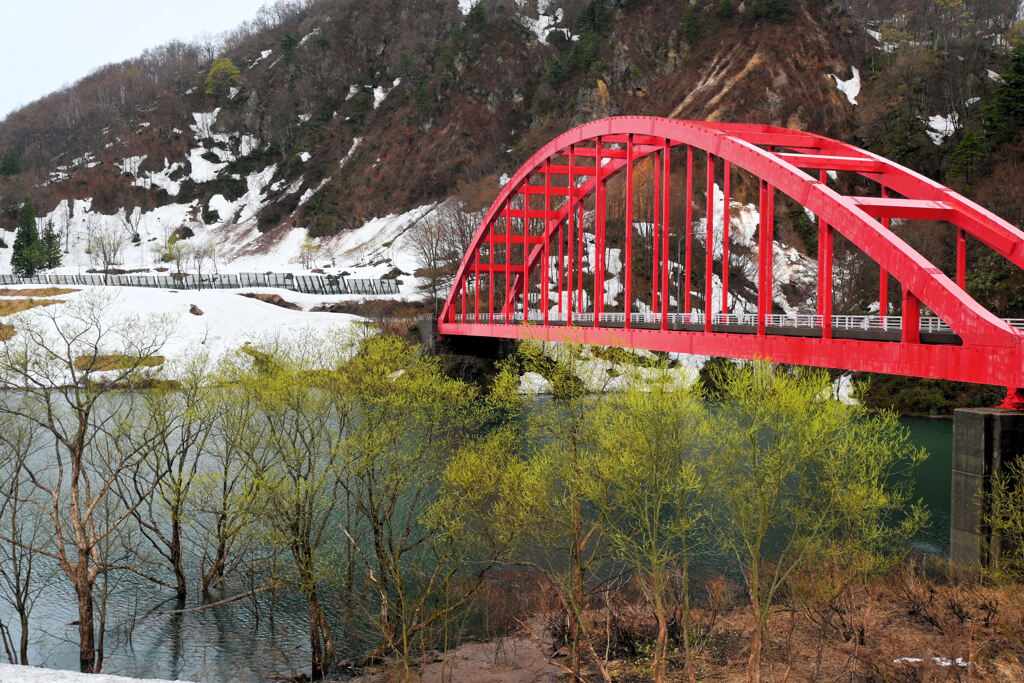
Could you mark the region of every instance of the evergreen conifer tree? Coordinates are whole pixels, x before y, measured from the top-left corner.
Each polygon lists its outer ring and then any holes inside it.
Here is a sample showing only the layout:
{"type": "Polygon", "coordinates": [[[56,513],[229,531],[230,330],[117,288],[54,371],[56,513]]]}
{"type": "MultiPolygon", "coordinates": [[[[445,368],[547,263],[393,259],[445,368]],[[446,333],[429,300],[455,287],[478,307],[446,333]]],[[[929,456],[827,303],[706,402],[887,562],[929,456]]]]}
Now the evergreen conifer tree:
{"type": "Polygon", "coordinates": [[[985,124],[990,136],[998,142],[1009,139],[1024,126],[1024,44],[1019,44],[1011,51],[1009,68],[1001,74],[1001,82],[994,88],[992,101],[984,109],[985,124]]]}
{"type": "Polygon", "coordinates": [[[48,269],[59,267],[62,261],[62,253],[60,245],[60,239],[53,227],[52,222],[48,221],[44,229],[41,239],[41,244],[45,262],[42,266],[48,269]]]}
{"type": "Polygon", "coordinates": [[[7,177],[19,174],[21,171],[19,158],[16,153],[12,151],[8,151],[0,162],[0,176],[7,177]]]}
{"type": "Polygon", "coordinates": [[[34,207],[31,197],[27,196],[20,212],[18,230],[12,248],[11,266],[15,274],[21,277],[33,277],[42,264],[40,256],[39,239],[34,207]]]}

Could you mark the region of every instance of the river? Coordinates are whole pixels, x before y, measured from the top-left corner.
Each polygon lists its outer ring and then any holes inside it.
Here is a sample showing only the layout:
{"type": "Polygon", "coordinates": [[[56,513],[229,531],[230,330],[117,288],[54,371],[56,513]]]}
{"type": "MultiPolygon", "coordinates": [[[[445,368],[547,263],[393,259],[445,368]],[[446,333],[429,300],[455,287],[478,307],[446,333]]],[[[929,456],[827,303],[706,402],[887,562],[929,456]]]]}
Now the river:
{"type": "MultiPolygon", "coordinates": [[[[293,593],[276,594],[273,620],[270,616],[270,595],[260,595],[257,611],[252,601],[244,600],[217,608],[167,616],[152,616],[153,611],[176,609],[174,599],[167,599],[167,590],[138,580],[117,595],[129,596],[112,605],[108,622],[119,626],[108,637],[104,672],[139,677],[177,678],[198,681],[259,681],[269,674],[287,674],[308,670],[307,615],[304,602],[293,593]]],[[[902,422],[910,431],[912,440],[929,451],[930,457],[917,473],[916,490],[931,512],[931,525],[913,540],[913,549],[941,556],[948,555],[950,507],[952,420],[931,418],[902,418],[902,422]]],[[[62,575],[46,591],[33,612],[31,664],[53,668],[77,669],[78,661],[75,599],[62,575]]],[[[0,605],[0,618],[7,622],[10,610],[5,604],[0,605]]],[[[339,650],[346,651],[346,641],[339,628],[339,650]]],[[[191,595],[188,605],[194,605],[197,598],[191,595]]]]}

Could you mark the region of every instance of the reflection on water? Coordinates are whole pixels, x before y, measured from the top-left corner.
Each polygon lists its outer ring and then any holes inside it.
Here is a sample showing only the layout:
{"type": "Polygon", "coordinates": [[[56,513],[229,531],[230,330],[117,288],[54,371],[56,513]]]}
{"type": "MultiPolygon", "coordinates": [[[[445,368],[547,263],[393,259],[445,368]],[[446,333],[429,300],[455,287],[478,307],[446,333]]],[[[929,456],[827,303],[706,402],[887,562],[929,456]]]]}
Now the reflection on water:
{"type": "Polygon", "coordinates": [[[943,418],[907,417],[900,421],[910,429],[911,438],[918,445],[928,450],[930,456],[919,469],[915,478],[915,493],[926,505],[930,513],[930,526],[917,535],[912,545],[915,549],[948,558],[951,492],[952,438],[952,420],[943,418]]]}
{"type": "MultiPolygon", "coordinates": [[[[118,602],[109,607],[108,623],[113,626],[107,640],[106,673],[200,681],[240,681],[261,680],[270,673],[289,674],[307,670],[309,662],[305,605],[301,598],[291,593],[261,594],[257,600],[242,600],[215,608],[169,615],[153,615],[157,612],[184,607],[167,598],[165,589],[140,581],[116,592],[118,602]],[[275,603],[271,617],[270,602],[275,603]]],[[[915,442],[929,450],[930,457],[917,473],[916,494],[926,502],[931,514],[931,525],[914,540],[914,549],[943,556],[948,555],[952,436],[952,420],[924,418],[903,418],[915,442]]],[[[33,615],[32,663],[53,668],[78,669],[78,659],[75,598],[62,576],[58,578],[37,605],[33,615]]],[[[345,632],[340,624],[335,635],[343,655],[347,657],[345,632]]],[[[9,615],[6,605],[1,605],[0,618],[6,622],[9,615]]],[[[198,605],[198,597],[191,595],[185,608],[198,605]]],[[[248,589],[237,586],[221,598],[248,589]]]]}

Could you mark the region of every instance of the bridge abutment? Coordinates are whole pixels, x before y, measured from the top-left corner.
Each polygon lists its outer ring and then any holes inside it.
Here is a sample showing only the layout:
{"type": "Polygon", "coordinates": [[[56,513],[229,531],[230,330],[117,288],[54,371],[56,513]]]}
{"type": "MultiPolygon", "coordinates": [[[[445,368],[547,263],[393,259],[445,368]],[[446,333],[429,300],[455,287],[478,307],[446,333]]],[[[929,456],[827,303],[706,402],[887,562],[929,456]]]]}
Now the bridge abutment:
{"type": "Polygon", "coordinates": [[[998,560],[1000,542],[987,524],[993,476],[1002,472],[1024,451],[1024,412],[993,408],[973,409],[957,409],[954,414],[953,434],[950,557],[952,562],[965,566],[993,567],[998,560]]]}

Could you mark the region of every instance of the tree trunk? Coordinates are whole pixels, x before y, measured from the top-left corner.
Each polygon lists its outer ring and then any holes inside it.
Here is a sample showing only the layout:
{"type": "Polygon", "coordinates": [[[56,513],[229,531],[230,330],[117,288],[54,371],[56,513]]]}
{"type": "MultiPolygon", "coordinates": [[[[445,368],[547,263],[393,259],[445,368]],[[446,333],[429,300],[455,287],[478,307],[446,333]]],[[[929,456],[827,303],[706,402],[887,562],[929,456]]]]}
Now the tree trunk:
{"type": "Polygon", "coordinates": [[[204,595],[208,595],[211,585],[218,580],[222,581],[225,574],[227,546],[223,533],[223,528],[226,523],[224,515],[221,515],[217,523],[218,542],[214,560],[209,572],[203,574],[202,586],[201,590],[204,595]]]}
{"type": "Polygon", "coordinates": [[[172,528],[170,553],[176,584],[176,596],[179,601],[184,601],[187,596],[187,582],[183,564],[183,556],[180,511],[173,511],[171,520],[172,528]]]}
{"type": "Polygon", "coordinates": [[[324,653],[321,645],[319,620],[321,616],[315,593],[309,595],[308,602],[309,632],[311,651],[311,680],[318,681],[323,679],[325,671],[324,653]]]}
{"type": "Polygon", "coordinates": [[[760,673],[760,667],[762,646],[763,638],[762,626],[757,619],[751,644],[750,654],[748,662],[747,678],[748,683],[760,683],[761,678],[760,673]]]}
{"type": "Polygon", "coordinates": [[[668,631],[664,606],[660,604],[660,599],[656,607],[656,615],[658,626],[656,645],[654,659],[654,671],[656,683],[664,683],[667,672],[667,657],[668,631]]]}
{"type": "Polygon", "coordinates": [[[570,637],[570,664],[574,680],[582,681],[581,670],[581,650],[580,646],[583,633],[583,626],[581,622],[584,606],[584,577],[581,563],[583,554],[582,541],[582,525],[580,505],[576,500],[573,506],[573,536],[572,559],[571,593],[569,609],[570,625],[569,633],[570,637]]]}
{"type": "Polygon", "coordinates": [[[94,625],[94,602],[91,583],[88,579],[87,574],[88,570],[86,565],[80,565],[75,580],[79,617],[78,624],[80,647],[80,670],[84,673],[95,673],[96,656],[94,625]]]}
{"type": "Polygon", "coordinates": [[[19,646],[20,662],[21,665],[29,665],[28,655],[29,635],[29,617],[28,610],[20,606],[19,611],[20,625],[21,629],[19,646]]]}

